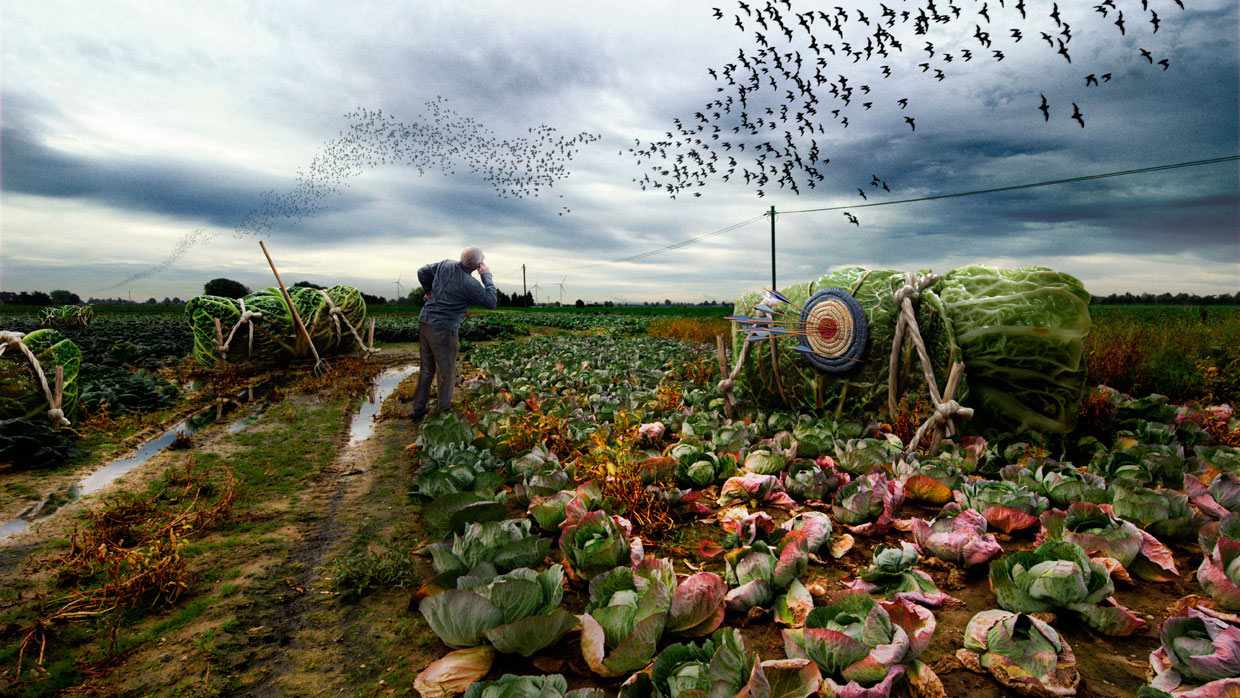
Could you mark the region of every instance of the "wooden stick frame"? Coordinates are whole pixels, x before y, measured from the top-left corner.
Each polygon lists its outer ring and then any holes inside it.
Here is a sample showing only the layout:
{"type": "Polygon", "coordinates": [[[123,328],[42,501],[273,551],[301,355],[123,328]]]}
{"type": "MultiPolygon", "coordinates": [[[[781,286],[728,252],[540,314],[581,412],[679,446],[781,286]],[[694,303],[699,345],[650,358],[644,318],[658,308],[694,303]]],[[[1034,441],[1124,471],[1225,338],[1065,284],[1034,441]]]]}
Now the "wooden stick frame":
{"type": "Polygon", "coordinates": [[[317,373],[321,370],[331,370],[327,362],[320,358],[314,345],[313,341],[289,295],[263,241],[258,241],[276,279],[282,295],[291,312],[295,326],[307,342],[315,359],[313,371],[317,373]]]}

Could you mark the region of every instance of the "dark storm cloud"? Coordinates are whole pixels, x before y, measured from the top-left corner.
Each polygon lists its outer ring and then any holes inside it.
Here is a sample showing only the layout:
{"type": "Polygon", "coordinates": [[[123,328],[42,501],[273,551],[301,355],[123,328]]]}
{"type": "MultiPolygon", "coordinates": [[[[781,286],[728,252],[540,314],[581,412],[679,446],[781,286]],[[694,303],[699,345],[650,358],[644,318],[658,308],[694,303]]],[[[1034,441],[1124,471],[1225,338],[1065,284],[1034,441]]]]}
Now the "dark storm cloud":
{"type": "MultiPolygon", "coordinates": [[[[6,191],[62,199],[87,199],[115,208],[162,215],[224,227],[234,226],[261,204],[263,191],[280,189],[280,181],[213,162],[200,162],[172,157],[95,156],[70,153],[46,146],[38,135],[19,121],[6,120],[0,127],[0,150],[4,157],[0,186],[6,191]]],[[[358,203],[342,198],[333,206],[338,210],[358,203]]]]}

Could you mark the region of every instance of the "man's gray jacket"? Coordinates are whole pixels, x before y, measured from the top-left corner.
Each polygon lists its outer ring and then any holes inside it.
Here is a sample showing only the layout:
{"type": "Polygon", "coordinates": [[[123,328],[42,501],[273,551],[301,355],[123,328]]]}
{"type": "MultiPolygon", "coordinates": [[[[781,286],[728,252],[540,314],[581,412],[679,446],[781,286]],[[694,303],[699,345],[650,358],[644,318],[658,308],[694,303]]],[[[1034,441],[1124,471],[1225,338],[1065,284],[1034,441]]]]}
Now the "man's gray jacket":
{"type": "Polygon", "coordinates": [[[419,314],[419,322],[457,331],[469,307],[475,305],[490,309],[496,309],[497,295],[491,273],[481,273],[481,284],[472,277],[470,271],[458,261],[449,259],[423,266],[417,273],[420,284],[430,297],[419,314]]]}

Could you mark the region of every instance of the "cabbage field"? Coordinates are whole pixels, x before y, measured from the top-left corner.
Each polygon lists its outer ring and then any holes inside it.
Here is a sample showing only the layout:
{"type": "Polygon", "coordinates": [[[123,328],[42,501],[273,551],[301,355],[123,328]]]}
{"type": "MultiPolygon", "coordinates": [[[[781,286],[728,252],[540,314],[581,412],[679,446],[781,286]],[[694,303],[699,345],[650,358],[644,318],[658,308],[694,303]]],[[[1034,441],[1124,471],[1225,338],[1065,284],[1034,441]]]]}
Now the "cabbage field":
{"type": "MultiPolygon", "coordinates": [[[[417,320],[401,312],[377,313],[375,357],[332,357],[332,372],[314,377],[305,365],[204,365],[191,361],[195,336],[183,314],[126,315],[98,309],[89,320],[56,329],[80,350],[73,432],[53,429],[33,414],[0,419],[0,519],[24,522],[20,532],[0,537],[0,695],[53,695],[69,691],[107,695],[738,696],[1220,696],[1240,693],[1240,416],[1232,413],[1240,367],[1240,313],[1214,307],[1212,317],[1174,311],[1098,312],[1077,350],[1088,369],[1041,383],[1056,360],[1043,334],[1039,350],[995,347],[986,319],[962,330],[944,314],[921,323],[941,387],[955,352],[989,350],[997,372],[965,374],[956,395],[978,418],[954,418],[955,433],[914,437],[935,410],[917,379],[905,380],[896,411],[885,411],[890,374],[917,360],[866,364],[873,377],[846,389],[794,377],[795,360],[760,342],[736,375],[735,406],[719,385],[745,346],[742,332],[729,339],[723,373],[716,342],[696,342],[720,326],[711,318],[539,311],[482,314],[468,319],[456,413],[410,421],[417,320]],[[191,425],[143,464],[88,497],[74,484],[182,421],[191,425]],[[353,413],[384,380],[391,382],[369,437],[359,436],[353,413]]],[[[5,329],[33,333],[42,322],[33,312],[2,314],[5,329]]],[[[949,309],[963,301],[945,291],[922,301],[949,309]]]]}

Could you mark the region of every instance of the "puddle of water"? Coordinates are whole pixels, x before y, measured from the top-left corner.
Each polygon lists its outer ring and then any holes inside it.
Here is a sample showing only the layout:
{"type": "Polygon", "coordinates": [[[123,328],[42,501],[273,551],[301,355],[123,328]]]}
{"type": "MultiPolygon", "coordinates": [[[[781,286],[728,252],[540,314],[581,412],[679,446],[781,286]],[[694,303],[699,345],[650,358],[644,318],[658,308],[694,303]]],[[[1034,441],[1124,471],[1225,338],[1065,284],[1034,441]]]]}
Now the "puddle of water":
{"type": "Polygon", "coordinates": [[[263,405],[255,409],[253,413],[231,423],[228,428],[229,432],[235,434],[243,431],[253,425],[263,413],[267,410],[267,406],[263,405]]]}
{"type": "Polygon", "coordinates": [[[144,444],[131,456],[113,461],[92,473],[78,484],[81,495],[89,494],[100,489],[131,470],[145,463],[152,457],[163,450],[173,442],[179,432],[184,431],[191,434],[197,431],[187,419],[170,428],[158,437],[144,444]]]}
{"type": "MultiPolygon", "coordinates": [[[[225,400],[192,415],[141,446],[131,455],[111,462],[66,489],[48,495],[42,502],[29,508],[16,518],[0,526],[0,542],[12,535],[25,531],[32,521],[51,515],[65,505],[101,489],[126,473],[142,465],[171,445],[181,431],[191,435],[220,420],[234,409],[270,392],[273,386],[268,382],[257,387],[248,389],[231,400],[225,400]]],[[[373,434],[375,418],[383,402],[405,378],[417,371],[417,366],[411,365],[382,371],[377,377],[368,398],[352,421],[348,446],[352,448],[373,434]]],[[[229,432],[237,433],[252,425],[268,406],[257,407],[255,412],[229,425],[229,432]]]]}
{"type": "Polygon", "coordinates": [[[372,435],[375,427],[375,419],[384,401],[404,379],[418,371],[418,367],[413,365],[384,370],[378,375],[367,399],[363,402],[359,411],[353,418],[350,425],[350,438],[347,444],[347,448],[352,448],[363,442],[372,435]]]}
{"type": "Polygon", "coordinates": [[[29,527],[30,522],[20,518],[16,518],[11,521],[0,526],[0,540],[24,531],[29,527]]]}

